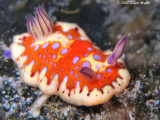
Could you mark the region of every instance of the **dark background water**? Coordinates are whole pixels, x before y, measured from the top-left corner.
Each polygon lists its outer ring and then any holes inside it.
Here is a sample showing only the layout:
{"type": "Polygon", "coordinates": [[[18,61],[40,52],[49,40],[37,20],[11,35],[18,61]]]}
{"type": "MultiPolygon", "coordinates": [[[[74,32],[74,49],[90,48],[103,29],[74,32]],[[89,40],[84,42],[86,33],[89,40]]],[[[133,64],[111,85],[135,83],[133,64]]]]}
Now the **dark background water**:
{"type": "Polygon", "coordinates": [[[84,30],[94,43],[104,50],[109,49],[113,49],[117,41],[122,37],[128,34],[129,38],[125,52],[125,62],[131,74],[131,79],[130,83],[123,93],[115,96],[106,104],[90,107],[81,107],[69,104],[60,99],[58,96],[52,96],[41,110],[41,114],[39,119],[88,119],[98,120],[100,119],[107,120],[105,119],[114,120],[118,119],[125,120],[143,120],[145,119],[158,120],[160,116],[160,11],[159,13],[160,6],[160,2],[157,0],[148,1],[149,4],[139,4],[135,2],[125,3],[124,1],[120,0],[121,5],[111,0],[47,0],[49,1],[41,0],[0,0],[0,62],[0,118],[9,118],[13,119],[26,118],[31,118],[31,116],[28,112],[29,108],[36,99],[36,98],[42,94],[38,88],[33,88],[20,81],[19,73],[15,64],[12,60],[5,59],[2,55],[5,50],[12,42],[12,38],[14,35],[26,32],[26,21],[25,16],[29,13],[33,13],[34,9],[40,4],[44,3],[47,11],[54,21],[61,21],[77,23],[84,30]],[[72,15],[71,13],[66,11],[72,11],[72,15]]]}

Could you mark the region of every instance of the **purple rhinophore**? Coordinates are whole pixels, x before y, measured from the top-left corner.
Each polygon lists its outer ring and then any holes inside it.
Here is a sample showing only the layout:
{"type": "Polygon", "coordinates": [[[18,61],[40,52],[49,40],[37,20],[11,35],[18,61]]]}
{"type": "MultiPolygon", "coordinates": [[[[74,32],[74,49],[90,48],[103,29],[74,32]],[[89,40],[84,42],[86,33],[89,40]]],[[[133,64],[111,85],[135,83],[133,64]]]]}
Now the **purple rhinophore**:
{"type": "Polygon", "coordinates": [[[112,66],[116,66],[115,65],[117,61],[122,55],[124,52],[125,47],[128,39],[127,35],[119,41],[116,45],[112,53],[108,58],[107,60],[108,64],[111,64],[112,66]]]}
{"type": "Polygon", "coordinates": [[[86,67],[82,67],[79,71],[80,74],[85,78],[89,80],[94,80],[95,79],[95,75],[96,75],[94,71],[90,68],[86,67]]]}
{"type": "Polygon", "coordinates": [[[8,59],[11,59],[11,54],[10,50],[8,50],[4,52],[3,55],[5,57],[8,59]]]}

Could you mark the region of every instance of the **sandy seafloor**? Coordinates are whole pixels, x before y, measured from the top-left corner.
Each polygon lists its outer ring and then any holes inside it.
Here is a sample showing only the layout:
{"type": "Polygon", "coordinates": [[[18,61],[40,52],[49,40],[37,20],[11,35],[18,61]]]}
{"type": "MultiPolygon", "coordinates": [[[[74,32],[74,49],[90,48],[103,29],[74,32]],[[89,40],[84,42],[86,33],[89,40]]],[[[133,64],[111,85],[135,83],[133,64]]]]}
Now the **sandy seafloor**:
{"type": "Polygon", "coordinates": [[[12,38],[14,35],[26,32],[26,21],[25,16],[29,13],[33,13],[34,9],[40,4],[44,3],[47,11],[54,21],[74,22],[81,26],[94,43],[104,50],[108,49],[112,50],[119,39],[128,33],[129,37],[124,56],[126,65],[131,75],[131,80],[127,88],[120,94],[113,96],[111,100],[104,104],[91,107],[77,106],[67,103],[59,97],[54,95],[50,97],[46,104],[42,107],[40,116],[36,119],[45,120],[43,119],[76,120],[160,120],[160,1],[156,0],[148,1],[149,4],[127,4],[119,4],[110,0],[34,0],[0,0],[0,119],[32,119],[31,115],[28,111],[35,100],[42,94],[38,88],[31,87],[21,81],[19,73],[15,63],[11,60],[8,60],[3,57],[3,53],[12,42],[12,38]],[[66,11],[72,11],[72,14],[66,13],[66,11]]]}

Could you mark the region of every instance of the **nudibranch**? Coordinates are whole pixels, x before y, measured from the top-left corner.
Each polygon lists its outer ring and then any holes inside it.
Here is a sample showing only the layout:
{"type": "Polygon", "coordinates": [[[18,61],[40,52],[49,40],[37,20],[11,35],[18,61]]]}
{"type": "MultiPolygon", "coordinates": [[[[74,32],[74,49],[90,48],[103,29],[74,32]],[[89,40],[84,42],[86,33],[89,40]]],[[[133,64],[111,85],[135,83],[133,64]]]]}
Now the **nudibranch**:
{"type": "MultiPolygon", "coordinates": [[[[84,31],[77,25],[72,23],[60,22],[53,22],[49,16],[46,12],[43,5],[41,5],[36,9],[35,17],[30,14],[27,17],[27,26],[28,32],[13,37],[13,42],[10,47],[11,57],[18,66],[19,70],[21,74],[21,79],[26,83],[32,86],[39,87],[42,92],[46,95],[58,95],[64,100],[70,103],[77,105],[91,106],[101,104],[106,102],[116,93],[122,92],[128,84],[130,79],[130,75],[121,57],[124,51],[125,46],[127,41],[127,35],[119,41],[112,52],[110,51],[103,51],[91,42],[90,38],[86,35],[84,31]]],[[[9,54],[8,52],[5,54],[9,54]]]]}

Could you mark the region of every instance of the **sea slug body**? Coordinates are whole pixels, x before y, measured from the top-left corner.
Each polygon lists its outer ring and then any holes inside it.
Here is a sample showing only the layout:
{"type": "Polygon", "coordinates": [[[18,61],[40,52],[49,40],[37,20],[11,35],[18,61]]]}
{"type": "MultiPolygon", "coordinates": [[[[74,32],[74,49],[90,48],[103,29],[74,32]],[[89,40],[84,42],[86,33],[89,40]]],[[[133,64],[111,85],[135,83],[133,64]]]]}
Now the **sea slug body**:
{"type": "MultiPolygon", "coordinates": [[[[31,15],[27,15],[27,24],[28,32],[13,37],[13,42],[10,47],[11,57],[17,64],[21,75],[21,79],[28,84],[32,86],[39,87],[44,94],[51,95],[55,94],[60,96],[64,100],[70,103],[77,105],[91,106],[104,103],[106,102],[116,93],[122,92],[128,84],[130,79],[130,75],[124,64],[123,60],[120,57],[122,56],[127,40],[127,36],[123,37],[117,44],[113,52],[109,51],[103,51],[93,44],[89,38],[81,28],[77,25],[72,23],[60,22],[53,22],[49,16],[45,11],[43,5],[40,5],[36,11],[35,18],[31,15]]],[[[8,50],[6,54],[8,55],[8,50]]]]}

